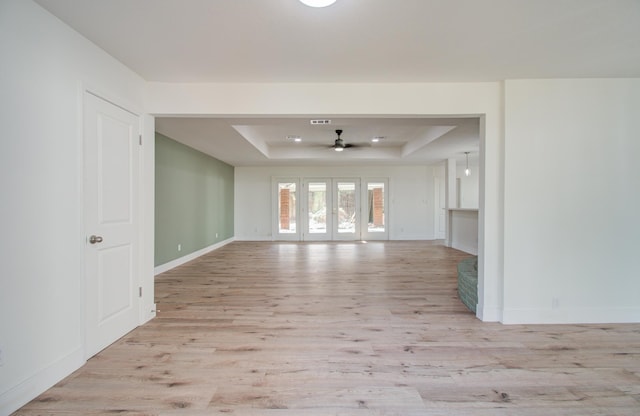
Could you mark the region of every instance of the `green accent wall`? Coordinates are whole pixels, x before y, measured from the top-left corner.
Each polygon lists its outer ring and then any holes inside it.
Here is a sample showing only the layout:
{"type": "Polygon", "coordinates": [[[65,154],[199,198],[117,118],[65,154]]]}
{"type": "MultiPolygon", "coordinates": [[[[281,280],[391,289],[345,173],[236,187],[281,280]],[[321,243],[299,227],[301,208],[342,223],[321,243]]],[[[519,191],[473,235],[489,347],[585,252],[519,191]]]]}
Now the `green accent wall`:
{"type": "Polygon", "coordinates": [[[155,266],[161,265],[199,250],[230,238],[234,237],[234,167],[177,142],[156,132],[155,145],[155,266]],[[177,251],[180,244],[181,250],[177,251]]]}

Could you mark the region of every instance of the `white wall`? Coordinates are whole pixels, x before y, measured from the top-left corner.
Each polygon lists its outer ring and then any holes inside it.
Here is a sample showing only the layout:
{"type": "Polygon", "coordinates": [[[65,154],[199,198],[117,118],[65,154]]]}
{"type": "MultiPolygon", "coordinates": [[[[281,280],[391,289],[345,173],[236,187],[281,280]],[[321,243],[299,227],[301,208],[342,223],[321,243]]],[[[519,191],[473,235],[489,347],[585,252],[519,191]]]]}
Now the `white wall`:
{"type": "Polygon", "coordinates": [[[640,321],[640,269],[637,264],[640,245],[640,185],[638,120],[640,116],[640,79],[595,80],[534,80],[510,81],[506,82],[505,145],[504,322],[611,322],[640,321]]]}
{"type": "MultiPolygon", "coordinates": [[[[143,108],[144,81],[31,1],[23,0],[3,0],[0,4],[0,123],[2,141],[0,155],[0,227],[2,234],[0,242],[0,341],[3,363],[0,369],[0,414],[6,414],[34,397],[84,363],[83,340],[84,331],[82,254],[83,248],[81,179],[82,159],[80,85],[91,86],[136,108],[143,108]]],[[[147,116],[144,120],[145,136],[153,138],[153,122],[147,116]]],[[[145,270],[152,279],[153,262],[145,270]]],[[[146,171],[145,184],[153,183],[146,171]]]]}
{"type": "Polygon", "coordinates": [[[333,177],[389,178],[389,205],[388,210],[389,240],[400,240],[434,239],[433,168],[424,166],[402,167],[378,166],[380,167],[236,167],[235,172],[235,240],[272,240],[272,198],[271,177],[285,177],[308,178],[333,177]]]}
{"type": "Polygon", "coordinates": [[[470,254],[478,255],[478,211],[473,209],[453,209],[449,211],[449,225],[447,245],[470,254]]]}

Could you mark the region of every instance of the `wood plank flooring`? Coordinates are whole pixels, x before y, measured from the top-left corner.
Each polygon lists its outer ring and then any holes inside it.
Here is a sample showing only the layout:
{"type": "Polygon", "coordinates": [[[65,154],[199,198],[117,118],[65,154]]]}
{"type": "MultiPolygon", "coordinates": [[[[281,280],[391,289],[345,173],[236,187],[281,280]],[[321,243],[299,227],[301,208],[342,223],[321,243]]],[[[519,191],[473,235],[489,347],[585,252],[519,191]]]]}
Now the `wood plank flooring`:
{"type": "Polygon", "coordinates": [[[157,277],[158,316],[95,356],[82,368],[18,411],[17,415],[82,415],[107,414],[158,415],[210,415],[217,414],[281,416],[318,415],[492,415],[640,415],[640,325],[505,325],[479,322],[456,297],[456,263],[467,254],[425,242],[303,243],[236,242],[157,277]]]}

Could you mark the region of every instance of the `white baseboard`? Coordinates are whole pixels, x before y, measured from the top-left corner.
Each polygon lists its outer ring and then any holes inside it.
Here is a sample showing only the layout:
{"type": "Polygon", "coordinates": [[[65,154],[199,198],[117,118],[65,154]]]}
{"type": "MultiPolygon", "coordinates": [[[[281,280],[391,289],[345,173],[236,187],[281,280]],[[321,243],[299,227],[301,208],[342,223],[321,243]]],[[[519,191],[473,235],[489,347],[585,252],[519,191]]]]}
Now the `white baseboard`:
{"type": "Polygon", "coordinates": [[[546,309],[505,309],[503,315],[502,323],[507,324],[588,324],[621,323],[640,323],[640,308],[613,308],[568,308],[546,309]]]}
{"type": "Polygon", "coordinates": [[[500,308],[492,307],[482,307],[479,303],[476,308],[477,313],[476,314],[477,318],[484,322],[502,322],[502,311],[500,308]]]}
{"type": "Polygon", "coordinates": [[[83,348],[79,348],[33,375],[7,391],[0,394],[0,415],[8,415],[14,412],[63,379],[84,365],[86,362],[83,348]]]}
{"type": "Polygon", "coordinates": [[[473,247],[469,245],[465,245],[465,244],[454,241],[451,246],[453,248],[464,252],[470,254],[474,255],[478,255],[478,249],[477,247],[473,247]]]}
{"type": "Polygon", "coordinates": [[[234,241],[253,242],[259,242],[268,241],[266,242],[275,241],[272,236],[250,236],[240,237],[236,236],[234,241]]]}
{"type": "Polygon", "coordinates": [[[232,238],[225,240],[210,246],[204,248],[179,258],[158,266],[154,268],[154,275],[158,275],[188,262],[208,253],[224,246],[236,240],[233,236],[232,238]]]}

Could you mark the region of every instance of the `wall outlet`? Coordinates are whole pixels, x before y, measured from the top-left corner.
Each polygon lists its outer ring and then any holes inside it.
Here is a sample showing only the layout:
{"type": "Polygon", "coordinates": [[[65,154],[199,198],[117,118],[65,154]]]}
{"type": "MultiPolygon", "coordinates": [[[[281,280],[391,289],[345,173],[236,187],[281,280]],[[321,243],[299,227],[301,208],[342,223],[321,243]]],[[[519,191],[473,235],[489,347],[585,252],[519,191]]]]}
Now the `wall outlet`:
{"type": "Polygon", "coordinates": [[[178,244],[177,247],[177,251],[180,252],[181,250],[181,244],[178,244]]]}

